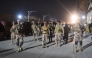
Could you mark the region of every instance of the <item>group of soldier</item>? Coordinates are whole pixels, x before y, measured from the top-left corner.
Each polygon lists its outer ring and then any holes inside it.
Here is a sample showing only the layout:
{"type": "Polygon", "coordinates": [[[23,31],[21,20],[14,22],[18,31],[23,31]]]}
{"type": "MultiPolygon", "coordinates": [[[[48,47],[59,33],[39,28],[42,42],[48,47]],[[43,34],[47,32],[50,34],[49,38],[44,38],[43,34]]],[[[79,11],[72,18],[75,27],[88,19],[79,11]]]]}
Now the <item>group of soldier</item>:
{"type": "MultiPolygon", "coordinates": [[[[55,46],[55,47],[58,46],[60,47],[61,45],[61,40],[63,40],[63,43],[66,44],[67,44],[68,36],[69,31],[67,30],[69,30],[68,27],[67,23],[63,25],[62,24],[61,22],[57,21],[56,24],[52,24],[54,23],[52,22],[47,23],[47,21],[44,21],[44,24],[41,26],[38,22],[38,25],[36,25],[36,24],[33,20],[32,23],[31,27],[33,32],[34,40],[35,41],[39,40],[38,37],[40,35],[42,35],[42,48],[46,48],[47,46],[47,41],[46,41],[49,37],[49,42],[50,44],[53,40],[52,39],[54,36],[55,46]],[[64,39],[65,38],[67,39],[64,39]]],[[[21,22],[19,21],[18,20],[16,25],[13,21],[13,24],[10,30],[11,34],[11,44],[9,45],[13,45],[13,39],[16,38],[16,44],[18,48],[17,52],[19,52],[23,50],[22,46],[24,41],[23,42],[23,37],[25,37],[24,28],[21,22]]],[[[82,35],[81,28],[79,22],[76,22],[76,24],[74,24],[73,29],[74,32],[75,46],[77,52],[78,43],[79,41],[80,45],[80,51],[82,51],[82,35]]]]}

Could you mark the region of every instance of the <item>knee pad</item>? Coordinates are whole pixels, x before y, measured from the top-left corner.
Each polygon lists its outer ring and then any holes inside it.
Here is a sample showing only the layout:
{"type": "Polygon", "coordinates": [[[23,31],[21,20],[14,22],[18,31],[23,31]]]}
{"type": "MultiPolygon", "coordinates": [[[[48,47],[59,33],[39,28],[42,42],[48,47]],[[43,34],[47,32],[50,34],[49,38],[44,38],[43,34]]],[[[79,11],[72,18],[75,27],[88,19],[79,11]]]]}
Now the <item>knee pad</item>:
{"type": "Polygon", "coordinates": [[[78,41],[75,41],[75,45],[79,44],[78,43],[78,41]]]}
{"type": "Polygon", "coordinates": [[[82,46],[82,41],[80,41],[80,45],[82,46]]]}

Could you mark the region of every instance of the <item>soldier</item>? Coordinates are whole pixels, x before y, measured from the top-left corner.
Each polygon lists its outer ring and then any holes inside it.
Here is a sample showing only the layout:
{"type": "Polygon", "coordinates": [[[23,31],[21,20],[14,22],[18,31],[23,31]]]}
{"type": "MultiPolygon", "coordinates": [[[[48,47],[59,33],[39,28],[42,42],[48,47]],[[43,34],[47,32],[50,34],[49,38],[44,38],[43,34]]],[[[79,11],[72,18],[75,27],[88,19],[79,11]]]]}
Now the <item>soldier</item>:
{"type": "Polygon", "coordinates": [[[61,39],[62,37],[60,36],[64,34],[63,26],[62,28],[59,22],[57,22],[55,29],[55,46],[61,46],[61,39]]]}
{"type": "Polygon", "coordinates": [[[66,23],[64,27],[64,38],[63,38],[65,42],[66,45],[68,41],[68,35],[70,30],[67,23],[66,23]]]}
{"type": "Polygon", "coordinates": [[[42,33],[42,48],[46,48],[47,47],[46,44],[46,40],[48,37],[49,29],[45,21],[44,23],[44,27],[43,25],[41,29],[42,33]]]}
{"type": "Polygon", "coordinates": [[[53,42],[52,41],[53,36],[54,32],[54,29],[53,22],[49,22],[48,26],[49,28],[49,43],[53,42]]]}
{"type": "Polygon", "coordinates": [[[16,28],[15,30],[16,27],[15,22],[12,22],[13,25],[12,26],[10,30],[11,34],[11,43],[8,45],[13,45],[14,44],[13,41],[15,38],[15,32],[16,28]]]}
{"type": "Polygon", "coordinates": [[[22,23],[21,25],[19,19],[17,22],[18,24],[16,26],[16,44],[18,48],[17,52],[19,52],[23,50],[22,46],[24,41],[23,39],[24,35],[24,29],[22,23]]]}
{"type": "Polygon", "coordinates": [[[74,30],[74,34],[75,46],[75,51],[78,52],[76,51],[82,51],[82,35],[81,26],[78,21],[77,21],[74,26],[73,28],[74,30]],[[77,49],[78,45],[78,41],[80,45],[80,49],[78,50],[77,49]]]}
{"type": "Polygon", "coordinates": [[[37,28],[38,32],[38,36],[40,36],[41,32],[41,25],[38,21],[37,27],[39,28],[37,28]]]}
{"type": "Polygon", "coordinates": [[[33,20],[32,24],[33,23],[31,27],[32,27],[34,39],[34,41],[38,40],[37,35],[38,37],[38,33],[37,26],[33,20]]]}

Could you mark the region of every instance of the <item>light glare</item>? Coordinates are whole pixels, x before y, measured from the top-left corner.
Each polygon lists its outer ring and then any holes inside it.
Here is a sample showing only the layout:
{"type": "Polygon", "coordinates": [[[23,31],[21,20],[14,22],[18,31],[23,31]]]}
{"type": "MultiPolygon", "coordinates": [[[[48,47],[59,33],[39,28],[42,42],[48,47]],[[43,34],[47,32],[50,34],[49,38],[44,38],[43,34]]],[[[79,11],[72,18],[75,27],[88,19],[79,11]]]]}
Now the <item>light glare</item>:
{"type": "Polygon", "coordinates": [[[76,23],[76,22],[78,18],[78,16],[74,14],[74,15],[71,16],[71,21],[73,24],[76,23]]]}
{"type": "Polygon", "coordinates": [[[20,15],[17,17],[20,19],[23,17],[20,15]]]}
{"type": "Polygon", "coordinates": [[[83,19],[85,19],[85,16],[82,16],[83,19]]]}

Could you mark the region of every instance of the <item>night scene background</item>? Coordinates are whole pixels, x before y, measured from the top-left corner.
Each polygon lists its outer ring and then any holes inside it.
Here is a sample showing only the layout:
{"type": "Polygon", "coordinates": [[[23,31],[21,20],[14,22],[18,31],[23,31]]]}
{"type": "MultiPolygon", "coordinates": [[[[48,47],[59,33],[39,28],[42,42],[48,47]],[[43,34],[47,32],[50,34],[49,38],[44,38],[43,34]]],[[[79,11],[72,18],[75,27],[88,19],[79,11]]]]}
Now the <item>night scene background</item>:
{"type": "Polygon", "coordinates": [[[15,15],[16,16],[20,14],[24,16],[27,16],[28,15],[28,11],[37,11],[37,12],[30,14],[41,18],[42,18],[43,15],[50,15],[50,17],[52,17],[56,19],[63,20],[61,19],[65,20],[68,19],[69,14],[70,16],[69,12],[71,12],[75,11],[77,7],[77,2],[79,1],[75,0],[0,0],[0,14],[9,14],[7,15],[11,14],[9,15],[15,15]]]}

